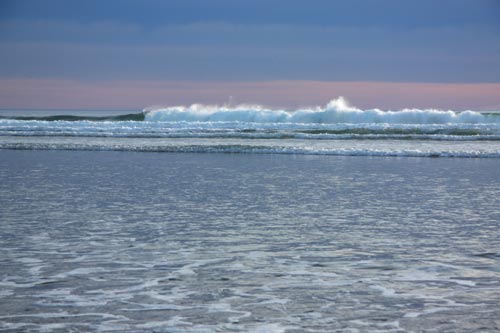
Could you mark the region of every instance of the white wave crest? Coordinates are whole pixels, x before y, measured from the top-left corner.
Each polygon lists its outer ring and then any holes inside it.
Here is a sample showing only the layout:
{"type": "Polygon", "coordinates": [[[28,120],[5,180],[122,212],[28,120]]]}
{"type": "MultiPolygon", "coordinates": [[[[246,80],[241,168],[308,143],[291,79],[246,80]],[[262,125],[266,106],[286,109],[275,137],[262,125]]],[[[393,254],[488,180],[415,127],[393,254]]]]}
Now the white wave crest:
{"type": "Polygon", "coordinates": [[[449,123],[462,124],[500,123],[500,117],[486,115],[473,111],[460,112],[428,109],[405,109],[398,111],[384,111],[377,109],[363,110],[350,106],[342,96],[329,102],[325,107],[305,108],[292,111],[282,110],[275,110],[256,105],[241,105],[233,107],[196,104],[189,106],[178,106],[145,110],[145,121],[192,122],[234,122],[257,123],[306,123],[329,124],[348,123],[352,124],[371,123],[406,124],[445,124],[449,123]]]}

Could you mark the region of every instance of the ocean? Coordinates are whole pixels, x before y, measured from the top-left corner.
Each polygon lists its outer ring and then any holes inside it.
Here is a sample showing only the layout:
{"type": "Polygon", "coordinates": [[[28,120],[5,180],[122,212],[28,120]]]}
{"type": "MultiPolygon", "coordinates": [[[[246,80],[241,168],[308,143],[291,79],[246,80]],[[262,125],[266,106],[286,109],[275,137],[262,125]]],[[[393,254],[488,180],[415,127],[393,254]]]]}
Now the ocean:
{"type": "Polygon", "coordinates": [[[322,108],[294,110],[273,110],[258,106],[208,106],[174,107],[134,112],[0,111],[0,328],[2,332],[447,332],[500,331],[500,117],[493,113],[409,109],[396,112],[354,109],[337,100],[322,108]]]}
{"type": "Polygon", "coordinates": [[[350,156],[463,157],[500,157],[500,112],[483,113],[471,111],[460,112],[436,110],[405,109],[400,111],[362,110],[349,106],[343,98],[332,101],[324,107],[284,110],[271,109],[256,105],[220,106],[194,105],[151,109],[129,114],[117,113],[111,115],[97,112],[35,112],[6,111],[0,112],[0,149],[51,150],[94,150],[166,152],[292,154],[350,156]]]}

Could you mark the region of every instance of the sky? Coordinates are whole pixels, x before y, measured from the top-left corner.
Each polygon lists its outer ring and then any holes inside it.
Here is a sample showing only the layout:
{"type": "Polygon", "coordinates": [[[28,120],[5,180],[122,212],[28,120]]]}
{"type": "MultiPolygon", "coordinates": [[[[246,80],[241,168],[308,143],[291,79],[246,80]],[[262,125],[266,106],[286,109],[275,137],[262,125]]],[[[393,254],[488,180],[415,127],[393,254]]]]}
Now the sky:
{"type": "Polygon", "coordinates": [[[500,110],[500,0],[305,0],[301,1],[289,0],[115,0],[0,0],[0,109],[141,109],[146,107],[198,103],[247,103],[289,108],[311,105],[323,105],[342,94],[356,106],[366,108],[397,109],[409,107],[451,109],[500,110]]]}

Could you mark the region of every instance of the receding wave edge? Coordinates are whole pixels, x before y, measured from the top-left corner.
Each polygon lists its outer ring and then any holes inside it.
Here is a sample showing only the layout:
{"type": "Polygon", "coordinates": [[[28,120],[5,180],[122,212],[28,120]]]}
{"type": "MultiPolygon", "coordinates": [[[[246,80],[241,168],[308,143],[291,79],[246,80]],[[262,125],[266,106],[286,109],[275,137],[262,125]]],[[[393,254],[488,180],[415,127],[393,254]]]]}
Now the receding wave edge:
{"type": "Polygon", "coordinates": [[[59,150],[82,151],[112,151],[135,152],[178,153],[216,153],[239,154],[275,154],[298,155],[316,155],[339,156],[370,156],[393,157],[424,157],[437,158],[441,157],[456,158],[500,158],[500,151],[491,152],[475,151],[433,151],[411,150],[389,150],[367,149],[316,149],[310,148],[254,146],[252,145],[191,145],[169,146],[138,146],[114,145],[63,144],[24,143],[4,143],[0,145],[0,149],[9,150],[59,150]]]}

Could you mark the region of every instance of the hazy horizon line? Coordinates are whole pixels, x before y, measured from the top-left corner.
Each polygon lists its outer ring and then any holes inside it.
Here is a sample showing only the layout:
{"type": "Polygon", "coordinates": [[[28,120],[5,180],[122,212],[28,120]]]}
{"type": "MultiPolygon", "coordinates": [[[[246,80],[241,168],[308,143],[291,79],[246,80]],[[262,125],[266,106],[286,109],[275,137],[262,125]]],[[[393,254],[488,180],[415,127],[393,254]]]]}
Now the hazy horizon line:
{"type": "Polygon", "coordinates": [[[145,80],[113,80],[94,82],[68,79],[14,78],[0,78],[0,109],[19,110],[93,110],[97,111],[140,110],[150,107],[199,104],[222,105],[229,103],[236,104],[251,104],[282,108],[290,108],[324,106],[331,100],[341,96],[345,97],[353,106],[365,109],[372,109],[376,108],[390,110],[409,108],[492,111],[500,111],[500,83],[458,83],[369,81],[276,80],[258,81],[171,81],[145,80]]]}

